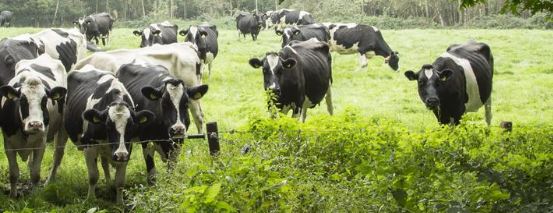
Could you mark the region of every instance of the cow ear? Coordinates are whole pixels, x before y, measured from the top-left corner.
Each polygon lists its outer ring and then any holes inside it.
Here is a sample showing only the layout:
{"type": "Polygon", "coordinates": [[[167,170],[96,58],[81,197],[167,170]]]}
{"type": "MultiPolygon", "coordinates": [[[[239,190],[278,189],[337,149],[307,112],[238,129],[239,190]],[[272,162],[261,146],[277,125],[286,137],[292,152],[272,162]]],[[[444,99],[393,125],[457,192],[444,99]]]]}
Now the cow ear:
{"type": "Polygon", "coordinates": [[[193,87],[187,89],[187,93],[190,98],[194,100],[197,100],[201,98],[207,93],[208,89],[208,85],[202,85],[193,87]]]}
{"type": "Polygon", "coordinates": [[[404,73],[404,74],[408,80],[409,79],[411,81],[419,79],[418,78],[418,74],[417,74],[413,71],[411,70],[409,70],[404,73]]]}
{"type": "Polygon", "coordinates": [[[207,36],[208,35],[207,31],[206,31],[202,29],[203,30],[199,30],[200,37],[201,36],[207,36]]]}
{"type": "Polygon", "coordinates": [[[253,58],[249,60],[249,63],[252,67],[257,69],[258,68],[262,67],[263,65],[262,61],[257,58],[253,58]]]}
{"type": "Polygon", "coordinates": [[[188,34],[188,30],[182,30],[178,33],[180,34],[178,35],[185,36],[188,34]]]}
{"type": "Polygon", "coordinates": [[[154,118],[154,114],[150,111],[146,110],[142,110],[142,111],[137,112],[134,114],[134,118],[133,118],[136,124],[137,123],[143,125],[148,123],[152,121],[154,118]]]}
{"type": "Polygon", "coordinates": [[[0,87],[0,94],[8,99],[12,100],[15,99],[19,98],[21,94],[20,90],[8,85],[0,87]]]}
{"type": "Polygon", "coordinates": [[[283,35],[283,31],[281,30],[275,29],[275,33],[279,36],[282,36],[283,35]]]}
{"type": "Polygon", "coordinates": [[[283,61],[282,62],[283,67],[288,68],[286,69],[290,69],[293,68],[296,64],[297,61],[294,59],[291,58],[287,59],[283,61]]]}
{"type": "Polygon", "coordinates": [[[154,101],[158,100],[162,97],[163,93],[161,88],[156,88],[158,89],[148,86],[141,88],[141,93],[148,99],[154,101]]]}
{"type": "Polygon", "coordinates": [[[56,100],[64,99],[67,92],[67,89],[62,87],[56,87],[47,92],[48,96],[48,97],[52,99],[53,100],[58,101],[56,100]]]}
{"type": "Polygon", "coordinates": [[[300,34],[300,30],[296,28],[293,28],[292,31],[293,34],[296,35],[300,34]]]}
{"type": "Polygon", "coordinates": [[[134,29],[133,34],[137,36],[141,36],[142,35],[142,31],[135,30],[134,29]]]}
{"type": "Polygon", "coordinates": [[[157,30],[153,30],[152,33],[154,35],[158,35],[162,32],[161,31],[156,29],[157,30]]]}
{"type": "Polygon", "coordinates": [[[443,70],[437,73],[439,77],[440,81],[446,81],[453,75],[453,71],[448,69],[444,70],[443,70]]]}
{"type": "Polygon", "coordinates": [[[83,114],[83,118],[87,121],[94,124],[100,124],[105,122],[107,118],[107,112],[106,110],[102,111],[99,111],[95,109],[88,109],[90,110],[86,110],[83,114]]]}

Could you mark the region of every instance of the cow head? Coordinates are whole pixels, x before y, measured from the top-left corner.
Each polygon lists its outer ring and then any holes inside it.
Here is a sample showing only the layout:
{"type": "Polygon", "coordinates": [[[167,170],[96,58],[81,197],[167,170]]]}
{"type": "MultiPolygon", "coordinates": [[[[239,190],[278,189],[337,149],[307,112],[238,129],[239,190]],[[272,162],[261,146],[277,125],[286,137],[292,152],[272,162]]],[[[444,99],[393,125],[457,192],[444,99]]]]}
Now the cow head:
{"type": "Polygon", "coordinates": [[[386,58],[385,59],[385,63],[389,63],[387,64],[395,71],[397,71],[399,67],[399,53],[395,51],[394,51],[390,53],[390,55],[386,58]]]}
{"type": "Polygon", "coordinates": [[[412,81],[417,80],[418,84],[418,92],[421,99],[424,103],[426,107],[434,111],[439,110],[440,102],[440,91],[443,91],[442,87],[444,87],[447,82],[453,74],[453,71],[449,69],[438,70],[432,65],[427,64],[422,66],[421,70],[415,73],[414,71],[409,70],[404,73],[407,78],[412,81]]]}
{"type": "Polygon", "coordinates": [[[12,86],[8,85],[0,87],[0,93],[7,99],[15,102],[19,116],[23,131],[27,134],[45,133],[48,127],[49,121],[49,113],[47,108],[48,100],[57,101],[65,98],[66,88],[60,87],[48,88],[48,86],[44,84],[42,80],[36,76],[30,75],[29,76],[23,75],[29,71],[27,71],[20,77],[19,82],[12,86]]]}
{"type": "Polygon", "coordinates": [[[262,16],[259,15],[255,13],[253,15],[254,20],[256,24],[256,26],[258,30],[262,28],[264,23],[264,21],[262,17],[262,16]]]}
{"type": "Polygon", "coordinates": [[[86,110],[83,114],[84,119],[89,122],[96,125],[101,125],[105,131],[108,143],[111,147],[112,153],[112,160],[117,161],[124,162],[129,160],[131,143],[130,142],[132,138],[136,137],[140,128],[152,120],[154,116],[152,112],[145,110],[136,112],[133,107],[128,105],[126,101],[114,101],[105,109],[101,111],[94,109],[86,110]]]}
{"type": "Polygon", "coordinates": [[[280,36],[282,36],[282,47],[286,46],[288,44],[293,40],[300,40],[301,32],[299,28],[295,27],[288,27],[281,30],[275,29],[275,33],[280,36]]]}
{"type": "Polygon", "coordinates": [[[162,43],[161,34],[161,30],[153,27],[148,27],[140,31],[137,30],[133,31],[134,35],[142,37],[141,38],[141,42],[140,46],[141,48],[151,46],[154,44],[158,44],[162,43]]]}
{"type": "Polygon", "coordinates": [[[181,140],[184,138],[190,124],[190,120],[188,112],[188,106],[191,101],[200,99],[207,93],[208,89],[207,85],[194,86],[189,88],[185,86],[183,80],[170,79],[165,81],[164,85],[156,88],[149,86],[143,87],[141,90],[142,93],[148,100],[158,102],[163,113],[162,117],[157,119],[161,120],[164,126],[168,127],[167,132],[170,138],[174,140],[181,140]]]}
{"type": "Polygon", "coordinates": [[[81,17],[73,21],[73,23],[75,26],[76,27],[80,30],[81,34],[86,34],[85,23],[85,18],[87,17],[81,17]]]}
{"type": "Polygon", "coordinates": [[[206,59],[207,51],[207,39],[208,33],[206,29],[204,27],[190,26],[189,28],[185,30],[181,30],[178,35],[185,36],[185,42],[189,42],[193,43],[197,46],[200,56],[200,58],[204,60],[206,59]]]}
{"type": "Polygon", "coordinates": [[[33,59],[44,52],[44,48],[42,43],[30,37],[30,35],[26,35],[18,37],[11,39],[4,39],[0,41],[0,85],[6,85],[10,79],[14,78],[15,72],[15,66],[18,61],[25,59],[33,59]]]}
{"type": "Polygon", "coordinates": [[[281,86],[284,80],[290,75],[296,73],[293,69],[295,69],[297,61],[294,58],[282,59],[277,53],[271,52],[266,54],[266,57],[261,60],[257,58],[253,58],[249,60],[249,64],[254,68],[262,68],[264,79],[264,89],[271,92],[277,96],[280,96],[281,92],[281,86]]]}

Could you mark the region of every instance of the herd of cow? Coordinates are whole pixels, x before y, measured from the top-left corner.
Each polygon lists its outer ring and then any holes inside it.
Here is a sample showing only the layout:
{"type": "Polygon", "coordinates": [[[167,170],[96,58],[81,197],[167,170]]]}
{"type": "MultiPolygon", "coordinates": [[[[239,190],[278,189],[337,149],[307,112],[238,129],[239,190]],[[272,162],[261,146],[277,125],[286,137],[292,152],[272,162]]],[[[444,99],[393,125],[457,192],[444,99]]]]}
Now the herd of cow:
{"type": "MultiPolygon", "coordinates": [[[[140,49],[122,49],[103,52],[90,43],[91,39],[108,41],[114,20],[105,12],[76,20],[76,29],[47,29],[35,34],[25,34],[0,40],[0,124],[4,138],[4,146],[9,165],[10,196],[16,197],[19,174],[17,155],[29,162],[32,186],[40,183],[40,167],[47,141],[55,140],[54,161],[46,184],[54,181],[65,150],[68,137],[84,154],[88,171],[88,198],[94,198],[96,185],[99,178],[97,159],[101,162],[107,182],[111,182],[109,165],[115,167],[116,202],[123,203],[122,189],[125,179],[125,173],[133,142],[140,141],[146,164],[149,184],[155,182],[154,152],[158,152],[164,162],[175,162],[190,124],[189,110],[199,132],[203,132],[203,112],[199,101],[209,90],[201,81],[205,65],[211,74],[211,64],[218,52],[217,39],[219,33],[214,25],[202,24],[179,31],[177,26],[167,22],[153,24],[132,33],[141,37],[140,49]],[[177,43],[177,34],[185,37],[185,43],[177,43]],[[85,58],[86,49],[95,52],[85,58]]],[[[260,29],[274,27],[277,35],[282,36],[282,49],[277,52],[267,52],[263,58],[251,58],[248,63],[253,67],[263,69],[264,89],[275,94],[273,104],[285,113],[292,110],[294,117],[306,118],[306,110],[317,105],[325,98],[329,114],[333,114],[332,95],[332,64],[331,51],[345,54],[359,53],[361,67],[367,66],[367,59],[374,55],[382,56],[393,70],[399,69],[399,55],[388,46],[378,28],[361,24],[315,24],[312,16],[305,11],[281,10],[263,14],[239,13],[235,19],[240,34],[250,33],[255,41],[260,29]]],[[[491,92],[493,69],[493,59],[490,48],[485,44],[472,41],[461,45],[452,45],[432,64],[423,65],[419,72],[407,71],[404,75],[410,80],[417,80],[421,99],[442,124],[458,124],[461,117],[466,111],[474,111],[485,104],[487,124],[491,121],[491,92]]]]}

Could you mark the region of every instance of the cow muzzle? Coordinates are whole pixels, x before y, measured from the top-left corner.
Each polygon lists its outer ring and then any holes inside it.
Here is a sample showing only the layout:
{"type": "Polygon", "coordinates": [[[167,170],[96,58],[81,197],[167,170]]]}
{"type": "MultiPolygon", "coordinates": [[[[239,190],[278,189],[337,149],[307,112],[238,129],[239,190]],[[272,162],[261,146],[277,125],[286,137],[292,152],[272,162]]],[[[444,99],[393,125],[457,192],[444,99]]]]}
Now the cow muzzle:
{"type": "Polygon", "coordinates": [[[122,151],[120,150],[118,150],[114,152],[113,157],[112,157],[114,161],[125,162],[129,160],[129,154],[126,150],[122,151]]]}
{"type": "Polygon", "coordinates": [[[425,101],[425,103],[426,107],[430,109],[434,109],[438,107],[440,104],[440,100],[438,98],[432,97],[431,98],[427,98],[425,101]]]}
{"type": "Polygon", "coordinates": [[[174,139],[181,138],[183,138],[185,136],[186,132],[186,128],[182,125],[177,125],[172,127],[171,126],[170,133],[170,137],[174,139]]]}
{"type": "Polygon", "coordinates": [[[25,132],[30,134],[35,133],[44,132],[45,128],[44,127],[44,123],[41,121],[31,121],[29,122],[28,122],[25,128],[25,132]]]}

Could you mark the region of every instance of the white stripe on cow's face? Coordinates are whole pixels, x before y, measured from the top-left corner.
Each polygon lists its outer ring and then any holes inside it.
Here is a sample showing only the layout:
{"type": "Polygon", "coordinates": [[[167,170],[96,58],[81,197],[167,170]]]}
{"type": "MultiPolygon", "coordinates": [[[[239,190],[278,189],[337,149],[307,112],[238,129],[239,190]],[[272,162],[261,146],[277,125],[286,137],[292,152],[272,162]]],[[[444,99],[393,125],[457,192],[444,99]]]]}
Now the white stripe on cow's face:
{"type": "Polygon", "coordinates": [[[143,30],[143,34],[145,38],[145,40],[149,41],[150,39],[151,32],[150,28],[146,28],[143,30]]]}
{"type": "Polygon", "coordinates": [[[121,104],[117,104],[109,107],[108,112],[109,117],[112,122],[114,122],[116,131],[119,133],[118,147],[114,153],[116,157],[121,158],[127,158],[128,154],[129,154],[126,148],[125,143],[125,132],[127,123],[131,116],[130,110],[126,106],[121,104]]]}
{"type": "Polygon", "coordinates": [[[447,52],[440,56],[444,58],[449,58],[453,60],[456,64],[462,67],[464,71],[465,80],[466,84],[466,93],[468,96],[468,100],[465,104],[466,112],[474,112],[478,110],[483,104],[480,97],[479,86],[477,82],[475,74],[470,63],[467,59],[458,57],[447,52]]]}
{"type": "MultiPolygon", "coordinates": [[[[27,117],[22,120],[24,127],[24,131],[30,131],[30,124],[36,122],[43,124],[37,130],[41,132],[45,131],[45,127],[43,111],[41,105],[43,99],[46,95],[45,88],[40,78],[32,75],[27,75],[21,87],[21,96],[25,96],[28,106],[29,113],[27,117]]],[[[22,115],[21,108],[20,106],[19,114],[22,115]]]]}
{"type": "Polygon", "coordinates": [[[189,31],[192,36],[192,41],[195,41],[198,30],[197,27],[193,26],[192,25],[189,29],[189,31]]]}
{"type": "Polygon", "coordinates": [[[186,133],[186,127],[182,122],[180,118],[180,111],[179,107],[182,97],[184,94],[184,85],[181,83],[176,86],[169,83],[166,85],[166,89],[175,108],[176,109],[177,119],[175,124],[173,124],[171,128],[175,129],[176,128],[180,128],[180,127],[184,128],[186,133]]]}
{"type": "Polygon", "coordinates": [[[428,80],[429,79],[431,78],[433,74],[433,70],[431,69],[428,69],[424,70],[424,73],[428,80]]]}
{"type": "Polygon", "coordinates": [[[371,26],[375,32],[378,32],[379,30],[377,27],[373,26],[371,26]]]}

